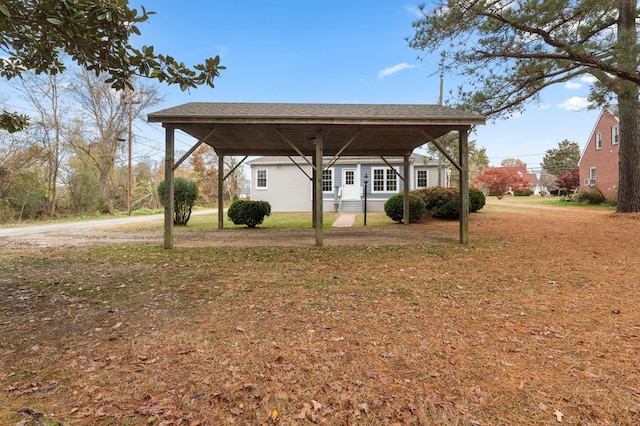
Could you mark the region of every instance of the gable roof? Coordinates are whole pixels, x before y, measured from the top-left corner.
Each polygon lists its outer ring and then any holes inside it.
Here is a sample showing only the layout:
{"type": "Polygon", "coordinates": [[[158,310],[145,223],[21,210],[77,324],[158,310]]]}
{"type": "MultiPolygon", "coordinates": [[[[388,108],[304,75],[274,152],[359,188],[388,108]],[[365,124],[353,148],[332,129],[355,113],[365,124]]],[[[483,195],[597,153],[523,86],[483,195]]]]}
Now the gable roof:
{"type": "Polygon", "coordinates": [[[619,108],[617,104],[608,105],[603,108],[595,123],[587,141],[584,143],[578,164],[579,165],[581,164],[584,156],[588,148],[590,143],[593,139],[602,118],[606,113],[611,114],[619,123],[619,108]]]}
{"type": "Polygon", "coordinates": [[[246,155],[250,156],[283,155],[312,155],[315,151],[314,143],[318,128],[322,129],[324,155],[332,156],[340,152],[344,156],[358,155],[363,156],[404,156],[431,138],[436,138],[454,130],[467,130],[476,125],[485,123],[485,116],[438,105],[414,105],[392,104],[382,105],[360,104],[301,104],[265,103],[221,103],[193,102],[148,114],[148,122],[160,122],[164,127],[178,129],[213,147],[219,155],[246,155]]]}

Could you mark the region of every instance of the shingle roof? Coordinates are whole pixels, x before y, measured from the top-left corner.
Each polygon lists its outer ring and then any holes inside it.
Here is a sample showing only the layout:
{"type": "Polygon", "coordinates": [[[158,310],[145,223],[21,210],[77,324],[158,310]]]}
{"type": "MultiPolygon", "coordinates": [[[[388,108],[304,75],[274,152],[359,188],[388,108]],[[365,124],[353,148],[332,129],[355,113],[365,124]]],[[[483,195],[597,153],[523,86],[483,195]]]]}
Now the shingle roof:
{"type": "Polygon", "coordinates": [[[485,123],[485,117],[472,113],[438,105],[368,104],[297,104],[275,103],[219,103],[193,102],[148,114],[148,122],[160,122],[164,126],[179,129],[214,147],[219,155],[298,155],[296,149],[306,155],[311,155],[315,150],[313,142],[319,129],[323,132],[324,155],[334,155],[342,150],[342,155],[405,155],[426,142],[430,136],[435,138],[454,130],[468,129],[472,126],[485,123]]]}
{"type": "Polygon", "coordinates": [[[224,103],[192,102],[152,113],[148,116],[150,122],[165,122],[177,119],[226,119],[233,118],[252,119],[319,119],[332,121],[346,119],[351,121],[372,119],[436,121],[443,120],[459,120],[472,121],[476,124],[484,124],[484,117],[476,114],[439,105],[391,104],[322,104],[300,103],[224,103]]]}

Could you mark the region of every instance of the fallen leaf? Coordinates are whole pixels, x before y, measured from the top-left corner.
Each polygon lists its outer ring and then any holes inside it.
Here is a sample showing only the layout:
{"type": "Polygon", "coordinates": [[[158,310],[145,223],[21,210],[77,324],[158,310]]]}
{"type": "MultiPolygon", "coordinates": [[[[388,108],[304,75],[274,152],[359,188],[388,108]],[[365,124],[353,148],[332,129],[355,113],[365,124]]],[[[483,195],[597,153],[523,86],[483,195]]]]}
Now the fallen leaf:
{"type": "Polygon", "coordinates": [[[554,413],[558,422],[561,423],[562,423],[564,415],[563,414],[563,413],[558,410],[555,410],[554,413]]]}

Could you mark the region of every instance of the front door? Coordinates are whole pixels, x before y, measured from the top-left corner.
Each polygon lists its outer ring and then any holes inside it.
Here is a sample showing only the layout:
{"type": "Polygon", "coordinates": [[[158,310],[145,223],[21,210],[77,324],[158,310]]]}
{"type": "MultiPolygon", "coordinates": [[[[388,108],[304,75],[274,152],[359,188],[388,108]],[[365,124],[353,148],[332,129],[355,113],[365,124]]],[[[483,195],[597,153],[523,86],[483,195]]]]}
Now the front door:
{"type": "Polygon", "coordinates": [[[360,187],[357,182],[356,175],[357,169],[343,169],[342,178],[343,178],[342,185],[342,200],[360,200],[360,187]]]}

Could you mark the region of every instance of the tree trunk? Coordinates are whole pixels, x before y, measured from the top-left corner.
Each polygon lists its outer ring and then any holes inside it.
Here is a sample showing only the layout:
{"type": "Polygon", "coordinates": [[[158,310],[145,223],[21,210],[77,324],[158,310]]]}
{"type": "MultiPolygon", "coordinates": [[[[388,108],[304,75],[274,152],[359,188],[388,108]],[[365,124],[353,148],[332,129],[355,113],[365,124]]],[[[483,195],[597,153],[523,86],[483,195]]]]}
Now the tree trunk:
{"type": "MultiPolygon", "coordinates": [[[[617,212],[624,213],[640,212],[640,103],[638,99],[638,86],[628,81],[620,81],[616,90],[618,99],[620,126],[619,171],[618,199],[617,212]]],[[[621,0],[620,4],[618,26],[618,65],[621,69],[630,70],[635,70],[638,54],[638,47],[637,32],[635,24],[635,18],[636,0],[621,0]]]]}
{"type": "Polygon", "coordinates": [[[640,104],[637,99],[637,94],[634,99],[623,99],[619,96],[620,141],[619,156],[619,179],[617,212],[623,213],[640,212],[640,104]]]}

